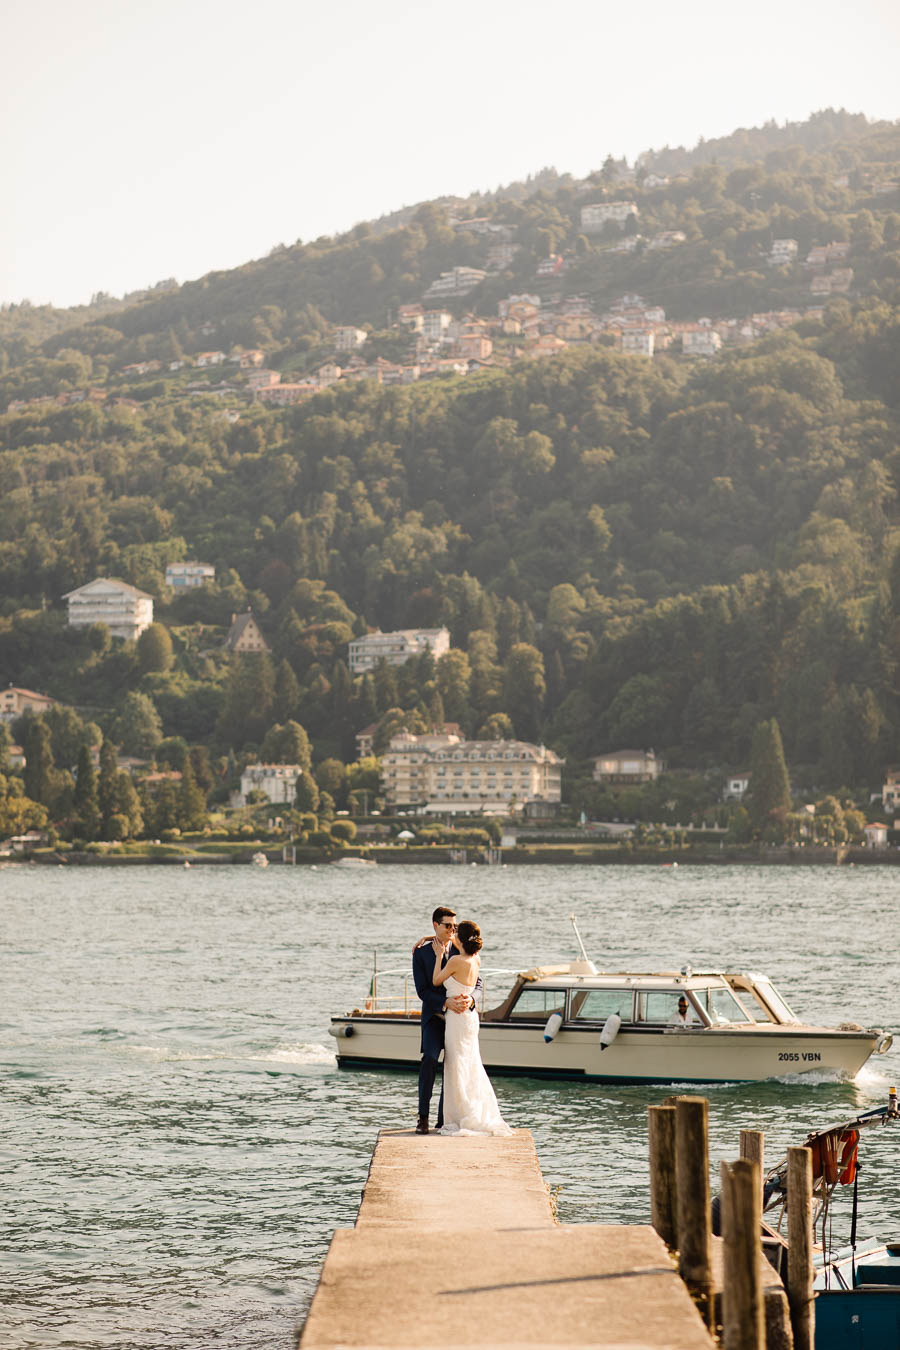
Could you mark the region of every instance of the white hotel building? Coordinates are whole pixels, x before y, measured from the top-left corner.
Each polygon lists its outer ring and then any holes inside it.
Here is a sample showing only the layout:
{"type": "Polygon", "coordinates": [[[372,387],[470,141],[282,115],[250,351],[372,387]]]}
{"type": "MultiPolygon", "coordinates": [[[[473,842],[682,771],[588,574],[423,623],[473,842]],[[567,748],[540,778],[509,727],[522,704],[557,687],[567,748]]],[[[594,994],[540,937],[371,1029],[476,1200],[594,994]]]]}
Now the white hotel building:
{"type": "Polygon", "coordinates": [[[68,625],[72,627],[89,627],[98,622],[106,625],[113,636],[135,641],[153,621],[153,598],[130,584],[115,579],[97,578],[62,597],[68,602],[68,625]]]}
{"type": "Polygon", "coordinates": [[[445,627],[438,629],[421,629],[399,630],[387,633],[377,631],[349,642],[349,668],[352,675],[373,671],[380,660],[384,660],[390,666],[400,666],[413,657],[422,656],[428,649],[436,660],[450,649],[450,631],[445,627]]]}
{"type": "Polygon", "coordinates": [[[558,804],[561,799],[561,771],[564,761],[548,748],[518,741],[463,741],[454,734],[413,735],[405,730],[394,736],[382,758],[383,786],[387,808],[405,807],[433,814],[487,812],[506,815],[522,811],[530,803],[558,804]]]}

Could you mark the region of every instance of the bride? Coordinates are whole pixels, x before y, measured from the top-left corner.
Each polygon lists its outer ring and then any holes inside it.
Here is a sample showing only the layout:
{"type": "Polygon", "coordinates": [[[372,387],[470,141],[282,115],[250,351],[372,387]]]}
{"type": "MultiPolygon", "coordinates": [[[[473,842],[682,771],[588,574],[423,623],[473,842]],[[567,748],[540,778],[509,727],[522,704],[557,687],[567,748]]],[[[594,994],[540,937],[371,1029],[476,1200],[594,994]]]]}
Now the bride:
{"type": "MultiPolygon", "coordinates": [[[[450,1135],[461,1134],[511,1135],[512,1131],[502,1118],[496,1098],[482,1063],[479,1046],[479,1021],[477,1013],[473,1010],[446,1017],[443,1079],[444,1083],[444,1123],[441,1133],[450,1135]]],[[[482,940],[478,924],[464,920],[457,928],[456,943],[462,952],[453,956],[441,967],[442,951],[435,942],[436,958],[432,981],[437,986],[444,985],[449,993],[471,995],[478,977],[482,940]]]]}

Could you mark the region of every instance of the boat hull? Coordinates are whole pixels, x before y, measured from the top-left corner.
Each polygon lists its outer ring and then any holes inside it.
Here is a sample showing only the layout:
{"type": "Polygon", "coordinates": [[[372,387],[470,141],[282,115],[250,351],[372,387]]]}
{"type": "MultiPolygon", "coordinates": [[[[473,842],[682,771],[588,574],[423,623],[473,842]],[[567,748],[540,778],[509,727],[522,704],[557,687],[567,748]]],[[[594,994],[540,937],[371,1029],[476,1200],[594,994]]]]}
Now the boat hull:
{"type": "MultiPolygon", "coordinates": [[[[609,1047],[602,1049],[598,1030],[564,1027],[550,1043],[543,1041],[543,1027],[484,1021],[479,1037],[484,1065],[491,1073],[555,1079],[631,1082],[719,1082],[756,1081],[805,1074],[853,1078],[875,1049],[877,1036],[867,1032],[787,1028],[623,1029],[609,1047]]],[[[332,1018],[331,1032],[335,1036],[339,1067],[417,1069],[419,1062],[419,1018],[364,1014],[332,1018]]]]}

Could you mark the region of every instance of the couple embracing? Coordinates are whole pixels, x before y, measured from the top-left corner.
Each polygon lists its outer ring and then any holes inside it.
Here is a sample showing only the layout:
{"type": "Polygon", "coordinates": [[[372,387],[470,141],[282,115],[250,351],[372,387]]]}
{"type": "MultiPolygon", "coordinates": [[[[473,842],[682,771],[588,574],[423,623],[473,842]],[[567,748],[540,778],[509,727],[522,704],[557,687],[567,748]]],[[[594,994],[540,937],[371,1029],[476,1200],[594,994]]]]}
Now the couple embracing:
{"type": "Polygon", "coordinates": [[[432,915],[434,936],[423,938],[413,951],[413,971],[416,990],[422,1002],[421,1053],[417,1133],[427,1134],[431,1098],[440,1054],[444,1052],[443,1083],[438,1109],[437,1128],[443,1134],[511,1135],[512,1131],[502,1119],[495,1095],[482,1064],[478,1040],[479,1026],[475,994],[482,987],[479,972],[482,941],[478,925],[468,920],[457,924],[455,911],[439,906],[432,915]]]}

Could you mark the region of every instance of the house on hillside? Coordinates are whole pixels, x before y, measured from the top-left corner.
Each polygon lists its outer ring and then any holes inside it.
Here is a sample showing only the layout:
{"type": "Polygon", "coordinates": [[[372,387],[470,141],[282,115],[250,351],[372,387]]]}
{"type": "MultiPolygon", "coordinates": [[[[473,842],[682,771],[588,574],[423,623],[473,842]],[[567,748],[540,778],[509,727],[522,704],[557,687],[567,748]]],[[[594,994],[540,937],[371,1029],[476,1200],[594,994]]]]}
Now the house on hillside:
{"type": "Polygon", "coordinates": [[[106,624],[113,636],[134,641],[153,621],[153,600],[150,595],[125,582],[112,578],[98,578],[61,597],[68,602],[68,625],[72,627],[89,627],[98,622],[106,624]]]}
{"type": "Polygon", "coordinates": [[[27,713],[37,716],[55,706],[55,700],[45,695],[24,688],[11,686],[0,692],[0,722],[10,722],[27,713]]]}
{"type": "Polygon", "coordinates": [[[178,592],[199,587],[215,579],[215,569],[213,565],[195,561],[188,561],[167,564],[165,576],[166,584],[178,592]]]}
{"type": "Polygon", "coordinates": [[[722,792],[723,800],[741,802],[749,788],[751,775],[749,771],[739,771],[728,776],[722,792]]]}
{"type": "Polygon", "coordinates": [[[380,660],[384,660],[389,666],[400,666],[412,658],[430,651],[435,660],[450,650],[450,634],[446,626],[439,629],[417,629],[401,630],[385,633],[377,631],[353,640],[349,643],[349,666],[351,674],[355,675],[374,670],[380,660]]]}
{"type": "Polygon", "coordinates": [[[586,233],[592,233],[600,231],[606,223],[613,222],[623,227],[630,215],[639,216],[638,208],[634,201],[618,201],[590,204],[580,208],[581,228],[586,233]]]}
{"type": "Polygon", "coordinates": [[[665,768],[665,762],[656,756],[652,749],[646,750],[625,749],[612,752],[605,752],[594,759],[593,776],[594,781],[611,786],[631,786],[654,781],[665,768]]]}
{"type": "Polygon", "coordinates": [[[223,645],[225,650],[239,653],[268,652],[270,649],[250,609],[243,614],[233,614],[231,627],[223,645]]]}
{"type": "Polygon", "coordinates": [[[892,815],[897,812],[900,801],[900,767],[892,767],[886,771],[881,796],[882,805],[887,813],[892,815]]]}
{"type": "Polygon", "coordinates": [[[888,847],[888,833],[890,828],[887,824],[879,822],[874,822],[867,825],[864,830],[865,839],[867,847],[874,849],[882,849],[888,847]]]}
{"type": "Polygon", "coordinates": [[[364,345],[368,337],[367,332],[354,326],[340,326],[335,329],[334,338],[334,346],[337,351],[347,352],[352,351],[364,345]]]}
{"type": "Polygon", "coordinates": [[[299,764],[275,764],[257,763],[246,766],[241,777],[240,794],[234,794],[233,805],[246,805],[250,793],[255,791],[263,793],[270,803],[291,804],[295,801],[297,782],[304,772],[299,764]]]}

